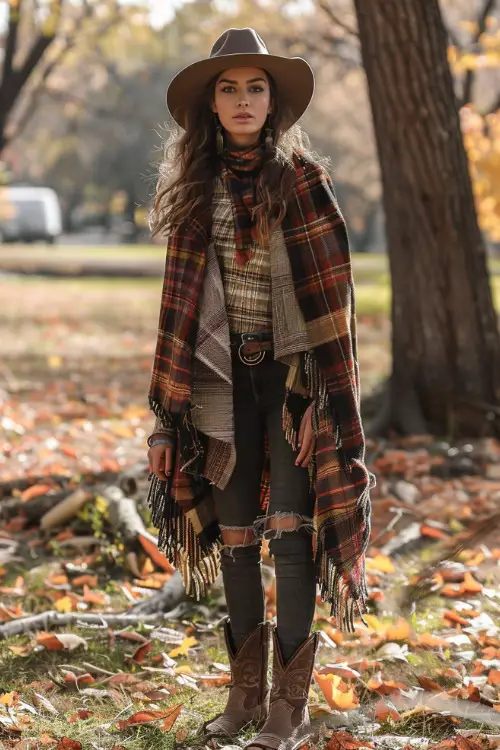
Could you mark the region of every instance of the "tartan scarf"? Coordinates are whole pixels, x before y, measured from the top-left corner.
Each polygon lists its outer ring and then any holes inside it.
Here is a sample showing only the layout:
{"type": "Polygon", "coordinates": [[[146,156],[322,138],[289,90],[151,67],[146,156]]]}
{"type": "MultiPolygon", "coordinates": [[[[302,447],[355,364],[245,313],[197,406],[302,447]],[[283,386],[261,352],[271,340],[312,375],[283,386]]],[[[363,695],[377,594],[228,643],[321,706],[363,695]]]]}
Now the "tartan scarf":
{"type": "Polygon", "coordinates": [[[225,150],[222,160],[227,168],[222,171],[222,178],[231,197],[233,207],[235,246],[235,262],[239,265],[245,265],[251,258],[257,241],[253,211],[256,197],[256,178],[261,168],[264,152],[262,145],[260,144],[244,149],[229,149],[225,150]]]}
{"type": "MultiPolygon", "coordinates": [[[[300,369],[307,391],[314,400],[312,424],[316,440],[312,469],[312,485],[315,496],[316,578],[323,599],[329,603],[340,628],[354,630],[354,616],[366,612],[365,552],[370,538],[370,490],[376,481],[365,465],[365,446],[360,414],[354,295],[348,238],[330,178],[320,166],[295,153],[293,160],[296,179],[282,227],[296,297],[306,326],[308,346],[300,356],[300,369]]],[[[200,305],[208,246],[211,240],[211,211],[174,230],[168,240],[158,336],[149,392],[149,406],[166,427],[177,429],[177,438],[172,476],[166,484],[153,475],[148,498],[154,524],[159,528],[159,547],[182,573],[188,592],[200,598],[219,573],[221,532],[215,516],[210,483],[203,475],[208,438],[194,427],[192,416],[193,369],[200,305]]],[[[288,383],[283,412],[283,426],[286,438],[294,445],[304,406],[303,390],[296,392],[288,383]]],[[[269,490],[263,480],[262,492],[269,490]]]]}

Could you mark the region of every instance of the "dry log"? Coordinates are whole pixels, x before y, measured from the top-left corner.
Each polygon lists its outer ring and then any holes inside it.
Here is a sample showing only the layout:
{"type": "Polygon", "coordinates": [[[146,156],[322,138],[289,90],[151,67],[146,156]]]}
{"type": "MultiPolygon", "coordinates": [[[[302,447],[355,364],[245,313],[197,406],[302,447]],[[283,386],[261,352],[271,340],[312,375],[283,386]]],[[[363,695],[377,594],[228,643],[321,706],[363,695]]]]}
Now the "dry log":
{"type": "Polygon", "coordinates": [[[52,491],[46,494],[38,496],[27,502],[24,501],[19,498],[7,498],[0,501],[0,519],[7,521],[16,516],[22,514],[28,519],[27,526],[37,524],[42,516],[66,498],[74,490],[62,490],[57,492],[52,491]]]}
{"type": "Polygon", "coordinates": [[[78,488],[45,514],[41,519],[40,526],[44,532],[55,527],[63,525],[72,519],[89,500],[93,497],[93,493],[86,488],[78,488]]]}

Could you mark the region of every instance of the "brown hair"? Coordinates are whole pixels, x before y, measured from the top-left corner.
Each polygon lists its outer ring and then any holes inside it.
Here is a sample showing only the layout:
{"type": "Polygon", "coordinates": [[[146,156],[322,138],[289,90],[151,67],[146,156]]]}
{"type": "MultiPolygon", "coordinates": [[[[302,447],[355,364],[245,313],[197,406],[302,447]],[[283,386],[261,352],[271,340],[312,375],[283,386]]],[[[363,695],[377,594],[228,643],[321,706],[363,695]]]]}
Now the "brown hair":
{"type": "MultiPolygon", "coordinates": [[[[220,162],[216,147],[216,130],[217,122],[211,107],[214,97],[217,75],[187,114],[187,130],[173,126],[164,147],[164,158],[160,165],[155,198],[150,217],[150,225],[153,236],[164,236],[192,216],[203,214],[211,208],[214,179],[219,172],[220,162]]],[[[275,148],[271,151],[266,151],[256,187],[256,203],[255,210],[257,233],[260,241],[266,241],[276,226],[280,224],[286,212],[287,201],[293,187],[294,173],[292,157],[294,153],[300,153],[319,162],[319,157],[310,150],[309,138],[297,123],[290,126],[291,116],[280,100],[274,81],[270,75],[266,73],[270,84],[272,108],[270,120],[275,148]]]]}

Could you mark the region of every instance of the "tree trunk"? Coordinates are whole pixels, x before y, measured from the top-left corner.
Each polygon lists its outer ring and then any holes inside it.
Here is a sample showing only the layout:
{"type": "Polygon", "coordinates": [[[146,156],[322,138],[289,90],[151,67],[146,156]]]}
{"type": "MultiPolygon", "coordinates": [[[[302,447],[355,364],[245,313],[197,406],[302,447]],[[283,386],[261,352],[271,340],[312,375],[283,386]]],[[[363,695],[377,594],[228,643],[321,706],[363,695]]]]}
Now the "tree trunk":
{"type": "Polygon", "coordinates": [[[477,222],[470,179],[447,57],[446,36],[437,0],[355,0],[361,41],[382,175],[392,287],[393,363],[386,425],[404,433],[430,431],[444,434],[500,434],[500,340],[488,276],[485,248],[477,222]]]}

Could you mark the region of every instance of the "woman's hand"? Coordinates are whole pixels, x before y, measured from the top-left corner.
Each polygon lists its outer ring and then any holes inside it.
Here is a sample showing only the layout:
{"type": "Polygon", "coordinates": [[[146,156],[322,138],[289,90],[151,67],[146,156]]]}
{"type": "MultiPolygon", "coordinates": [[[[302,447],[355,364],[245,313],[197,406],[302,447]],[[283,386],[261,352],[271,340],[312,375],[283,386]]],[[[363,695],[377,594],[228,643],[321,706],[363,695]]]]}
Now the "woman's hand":
{"type": "Polygon", "coordinates": [[[172,454],[173,446],[170,444],[159,444],[149,449],[148,453],[149,467],[149,471],[154,473],[157,478],[161,480],[166,481],[172,470],[172,454]]]}
{"type": "Polygon", "coordinates": [[[315,446],[316,440],[312,430],[312,421],[311,419],[313,404],[310,404],[304,414],[302,419],[298,437],[298,443],[300,450],[296,460],[296,466],[308,467],[315,446]]]}

